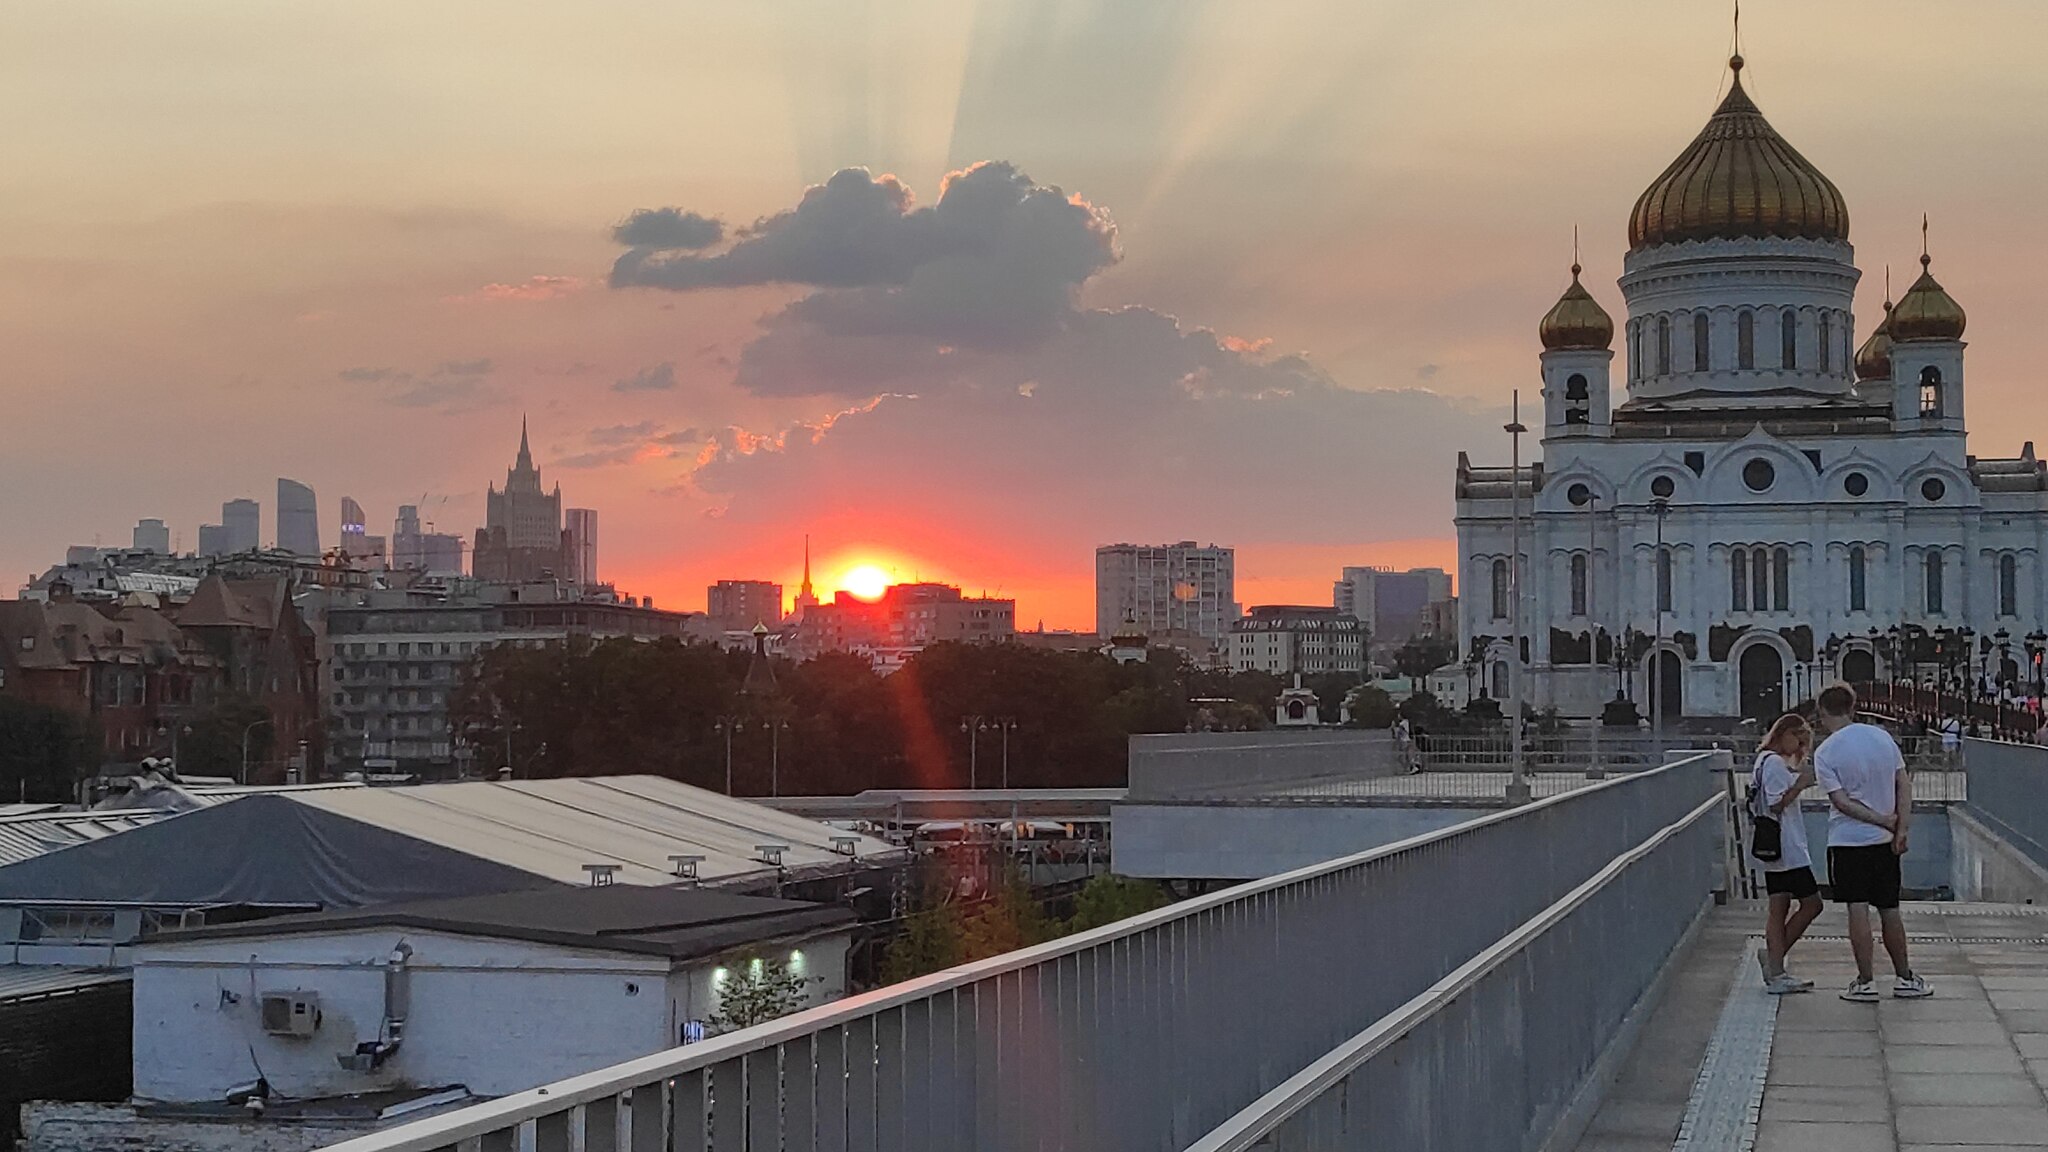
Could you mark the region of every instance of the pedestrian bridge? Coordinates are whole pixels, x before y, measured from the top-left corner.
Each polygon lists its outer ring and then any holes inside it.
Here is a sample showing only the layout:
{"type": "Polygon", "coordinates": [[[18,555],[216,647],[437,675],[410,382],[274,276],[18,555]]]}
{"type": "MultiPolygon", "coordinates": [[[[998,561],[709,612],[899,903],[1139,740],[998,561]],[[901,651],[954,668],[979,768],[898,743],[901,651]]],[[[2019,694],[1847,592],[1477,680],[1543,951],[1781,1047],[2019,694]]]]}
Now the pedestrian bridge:
{"type": "MultiPolygon", "coordinates": [[[[1918,1004],[1845,1005],[1831,995],[1847,945],[1818,938],[1797,952],[1824,989],[1780,1004],[1758,990],[1748,935],[1757,918],[1735,849],[1728,751],[1692,753],[1369,851],[1237,886],[1080,935],[924,977],[773,1022],[335,1145],[346,1152],[426,1152],[443,1149],[893,1152],[898,1149],[1243,1150],[1247,1149],[1558,1150],[1914,1147],[1970,1113],[1997,1114],[1967,1130],[2027,1138],[1952,1142],[2048,1147],[2048,920],[2028,906],[1922,905],[1912,914],[1938,998],[1918,1004]],[[1929,1047],[1971,1048],[1955,1072],[1929,1047]]],[[[1956,866],[1996,899],[2048,898],[2048,749],[1973,742],[1967,758],[1969,850],[1956,866]]]]}

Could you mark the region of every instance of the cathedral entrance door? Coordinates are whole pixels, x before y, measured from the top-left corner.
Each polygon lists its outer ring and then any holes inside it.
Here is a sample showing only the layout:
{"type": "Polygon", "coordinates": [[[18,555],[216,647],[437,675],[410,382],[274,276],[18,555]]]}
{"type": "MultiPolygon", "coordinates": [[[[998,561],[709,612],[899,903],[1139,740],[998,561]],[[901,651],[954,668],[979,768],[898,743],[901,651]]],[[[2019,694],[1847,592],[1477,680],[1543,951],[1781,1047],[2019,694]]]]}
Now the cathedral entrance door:
{"type": "Polygon", "coordinates": [[[1761,726],[1767,726],[1775,721],[1784,709],[1783,662],[1777,651],[1767,643],[1754,643],[1742,653],[1739,665],[1739,685],[1741,713],[1744,718],[1756,720],[1761,726]]]}
{"type": "Polygon", "coordinates": [[[1876,678],[1875,660],[1871,652],[1865,649],[1855,649],[1843,654],[1841,665],[1841,676],[1845,682],[1853,685],[1873,683],[1876,678]]]}
{"type": "Polygon", "coordinates": [[[1651,695],[1653,716],[1667,720],[1683,716],[1683,678],[1682,663],[1676,651],[1664,650],[1655,655],[1651,670],[1653,679],[1651,695]]]}

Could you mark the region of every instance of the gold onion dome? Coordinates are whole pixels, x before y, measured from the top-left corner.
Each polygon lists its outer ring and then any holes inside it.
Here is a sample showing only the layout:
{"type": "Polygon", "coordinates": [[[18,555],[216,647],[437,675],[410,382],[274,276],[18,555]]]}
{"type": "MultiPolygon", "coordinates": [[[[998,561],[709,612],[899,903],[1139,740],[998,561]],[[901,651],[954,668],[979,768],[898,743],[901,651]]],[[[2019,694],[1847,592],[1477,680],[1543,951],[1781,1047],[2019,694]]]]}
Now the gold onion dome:
{"type": "Polygon", "coordinates": [[[1771,237],[1834,240],[1848,239],[1849,223],[1845,201],[1835,185],[1772,128],[1740,84],[1741,56],[1729,60],[1734,76],[1730,91],[1695,140],[1640,196],[1630,218],[1630,250],[1694,240],[1771,237]]]}
{"type": "Polygon", "coordinates": [[[1959,340],[1966,328],[1966,313],[1930,274],[1931,258],[1924,253],[1920,260],[1924,271],[1902,297],[1888,318],[1889,335],[1892,341],[1941,340],[1959,340]]]}
{"type": "Polygon", "coordinates": [[[1880,380],[1889,379],[1892,373],[1892,339],[1890,334],[1891,316],[1894,306],[1889,300],[1884,303],[1885,317],[1873,330],[1856,352],[1854,364],[1857,380],[1880,380]]]}
{"type": "Polygon", "coordinates": [[[1582,268],[1576,263],[1572,265],[1572,281],[1555,305],[1545,314],[1539,325],[1539,336],[1545,350],[1605,350],[1610,348],[1614,330],[1612,318],[1581,285],[1579,278],[1582,268]]]}

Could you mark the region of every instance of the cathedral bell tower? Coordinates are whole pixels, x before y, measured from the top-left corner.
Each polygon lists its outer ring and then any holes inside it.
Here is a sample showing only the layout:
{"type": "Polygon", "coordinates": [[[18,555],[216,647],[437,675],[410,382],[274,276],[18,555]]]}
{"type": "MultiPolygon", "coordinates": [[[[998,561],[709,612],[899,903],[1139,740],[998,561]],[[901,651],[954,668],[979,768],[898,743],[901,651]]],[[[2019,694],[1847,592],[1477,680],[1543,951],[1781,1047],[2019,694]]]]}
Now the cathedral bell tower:
{"type": "Polygon", "coordinates": [[[1963,335],[1967,318],[1962,308],[1931,275],[1931,258],[1923,252],[1921,275],[1887,316],[1893,386],[1892,402],[1894,422],[1900,430],[1962,432],[1964,425],[1963,335]]]}
{"type": "Polygon", "coordinates": [[[1545,418],[1544,439],[1603,436],[1611,434],[1609,375],[1614,324],[1610,316],[1580,283],[1581,266],[1572,264],[1572,282],[1539,324],[1539,336],[1544,348],[1541,358],[1545,418]]]}

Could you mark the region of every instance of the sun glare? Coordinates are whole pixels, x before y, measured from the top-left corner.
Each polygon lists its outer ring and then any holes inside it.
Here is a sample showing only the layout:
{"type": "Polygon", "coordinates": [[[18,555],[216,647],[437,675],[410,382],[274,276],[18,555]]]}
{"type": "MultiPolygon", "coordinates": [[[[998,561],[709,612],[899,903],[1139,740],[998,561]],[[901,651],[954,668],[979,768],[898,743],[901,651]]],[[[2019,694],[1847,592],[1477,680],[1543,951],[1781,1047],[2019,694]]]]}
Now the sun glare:
{"type": "Polygon", "coordinates": [[[888,574],[874,565],[860,565],[845,572],[838,582],[840,587],[857,597],[869,600],[879,598],[892,581],[888,574]]]}

